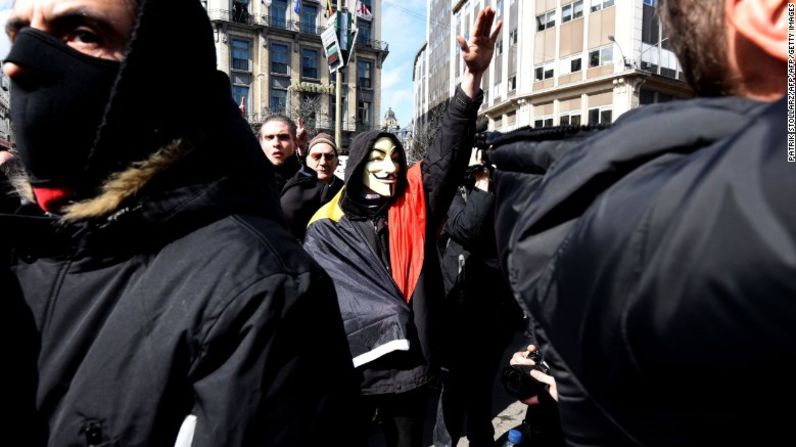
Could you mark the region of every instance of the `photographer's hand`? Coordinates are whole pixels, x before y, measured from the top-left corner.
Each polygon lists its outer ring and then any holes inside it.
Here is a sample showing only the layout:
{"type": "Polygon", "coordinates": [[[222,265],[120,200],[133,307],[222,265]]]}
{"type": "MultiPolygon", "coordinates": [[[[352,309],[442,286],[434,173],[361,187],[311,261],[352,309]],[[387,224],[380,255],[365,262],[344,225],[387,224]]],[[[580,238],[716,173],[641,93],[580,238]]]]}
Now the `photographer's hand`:
{"type": "Polygon", "coordinates": [[[489,191],[490,177],[490,170],[486,167],[482,167],[474,173],[475,184],[473,185],[477,188],[483,191],[489,191]]]}
{"type": "MultiPolygon", "coordinates": [[[[548,385],[548,392],[555,401],[558,401],[557,385],[553,377],[538,370],[531,370],[530,374],[532,378],[544,384],[548,385]]],[[[529,345],[526,351],[515,352],[510,361],[510,365],[535,365],[535,362],[528,357],[537,350],[534,345],[529,345]]],[[[540,402],[538,395],[521,401],[527,405],[538,405],[540,402]]]]}

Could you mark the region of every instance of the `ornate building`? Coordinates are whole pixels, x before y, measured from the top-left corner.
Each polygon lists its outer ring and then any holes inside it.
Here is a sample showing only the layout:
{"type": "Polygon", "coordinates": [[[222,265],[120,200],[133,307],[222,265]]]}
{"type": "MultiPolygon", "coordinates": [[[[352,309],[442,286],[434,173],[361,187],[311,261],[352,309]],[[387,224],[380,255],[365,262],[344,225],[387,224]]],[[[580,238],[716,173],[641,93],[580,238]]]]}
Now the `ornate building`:
{"type": "MultiPolygon", "coordinates": [[[[327,2],[308,0],[207,0],[205,4],[214,29],[219,69],[228,73],[232,81],[232,94],[236,101],[242,104],[248,120],[256,126],[270,113],[285,113],[294,118],[302,117],[306,128],[334,134],[335,112],[335,74],[329,73],[320,37],[328,22],[327,2]]],[[[347,146],[353,133],[380,127],[375,112],[380,108],[381,67],[389,52],[387,43],[381,41],[381,0],[362,0],[363,5],[372,13],[371,19],[357,18],[356,25],[358,34],[350,64],[341,73],[343,85],[342,106],[343,146],[347,146]]],[[[353,12],[357,4],[355,0],[346,0],[343,5],[353,12]]]]}

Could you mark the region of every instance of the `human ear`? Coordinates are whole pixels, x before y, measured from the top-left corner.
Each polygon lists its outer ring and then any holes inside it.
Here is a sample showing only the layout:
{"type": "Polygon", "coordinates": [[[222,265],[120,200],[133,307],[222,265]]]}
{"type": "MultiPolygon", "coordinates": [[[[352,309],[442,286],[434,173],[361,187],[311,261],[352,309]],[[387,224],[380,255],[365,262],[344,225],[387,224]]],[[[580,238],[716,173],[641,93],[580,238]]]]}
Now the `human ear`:
{"type": "Polygon", "coordinates": [[[725,0],[725,15],[728,23],[735,31],[764,52],[778,60],[787,61],[788,39],[788,1],[784,0],[725,0]]]}

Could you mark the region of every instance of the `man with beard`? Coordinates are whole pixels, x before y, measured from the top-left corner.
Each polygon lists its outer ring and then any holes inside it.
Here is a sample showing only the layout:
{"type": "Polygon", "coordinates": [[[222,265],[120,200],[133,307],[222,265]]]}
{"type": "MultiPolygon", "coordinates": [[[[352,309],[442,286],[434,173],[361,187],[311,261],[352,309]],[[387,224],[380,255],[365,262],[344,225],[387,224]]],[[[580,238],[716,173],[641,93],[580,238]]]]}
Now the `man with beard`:
{"type": "Polygon", "coordinates": [[[11,81],[11,109],[19,161],[27,175],[27,198],[41,209],[31,214],[0,216],[4,237],[2,282],[8,310],[18,311],[16,344],[32,347],[33,359],[13,357],[12,377],[26,376],[8,409],[34,415],[25,419],[34,429],[7,430],[8,437],[21,436],[13,445],[296,445],[349,444],[357,432],[347,415],[357,387],[331,281],[280,225],[277,197],[261,180],[274,175],[231,97],[228,77],[217,71],[211,26],[205,10],[194,0],[17,0],[7,27],[13,45],[3,67],[11,81]],[[180,82],[164,82],[164,72],[180,82]]]}
{"type": "Polygon", "coordinates": [[[344,189],[314,216],[307,230],[304,246],[333,279],[345,325],[354,365],[359,373],[362,397],[358,415],[366,422],[381,422],[387,446],[421,446],[428,393],[428,386],[437,376],[437,343],[434,332],[438,317],[435,313],[444,294],[436,251],[436,237],[468,161],[473,142],[476,114],[482,100],[479,81],[490,63],[501,21],[490,34],[495,11],[488,6],[478,14],[470,42],[458,37],[466,67],[461,85],[449,103],[438,135],[422,161],[408,168],[404,149],[394,135],[386,132],[372,131],[357,136],[352,143],[346,168],[344,189]]]}
{"type": "Polygon", "coordinates": [[[796,183],[795,165],[786,162],[785,90],[789,16],[794,6],[783,0],[659,0],[657,9],[692,88],[703,98],[644,107],[625,114],[610,128],[560,153],[556,143],[511,144],[496,150],[491,160],[506,169],[497,177],[499,237],[512,287],[535,322],[537,339],[556,379],[563,428],[569,444],[587,446],[646,445],[771,445],[791,437],[792,410],[780,410],[780,402],[792,402],[796,391],[791,375],[796,357],[796,305],[796,207],[792,206],[796,183]],[[513,166],[543,164],[560,155],[542,179],[506,171],[513,166]]]}

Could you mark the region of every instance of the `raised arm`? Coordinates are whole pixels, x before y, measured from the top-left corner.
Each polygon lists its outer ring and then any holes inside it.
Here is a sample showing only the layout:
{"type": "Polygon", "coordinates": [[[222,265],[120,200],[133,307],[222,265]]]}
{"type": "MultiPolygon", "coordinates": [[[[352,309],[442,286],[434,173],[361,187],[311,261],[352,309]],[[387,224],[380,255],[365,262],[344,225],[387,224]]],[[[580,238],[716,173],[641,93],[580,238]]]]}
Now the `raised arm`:
{"type": "Polygon", "coordinates": [[[423,181],[426,192],[431,225],[437,227],[444,217],[449,207],[458,182],[466,167],[473,144],[476,117],[483,98],[480,86],[482,76],[491,61],[496,41],[503,23],[499,20],[490,34],[496,10],[488,6],[480,12],[474,24],[472,37],[467,42],[462,36],[457,36],[465,66],[462,82],[449,102],[439,130],[423,161],[423,181]]]}

